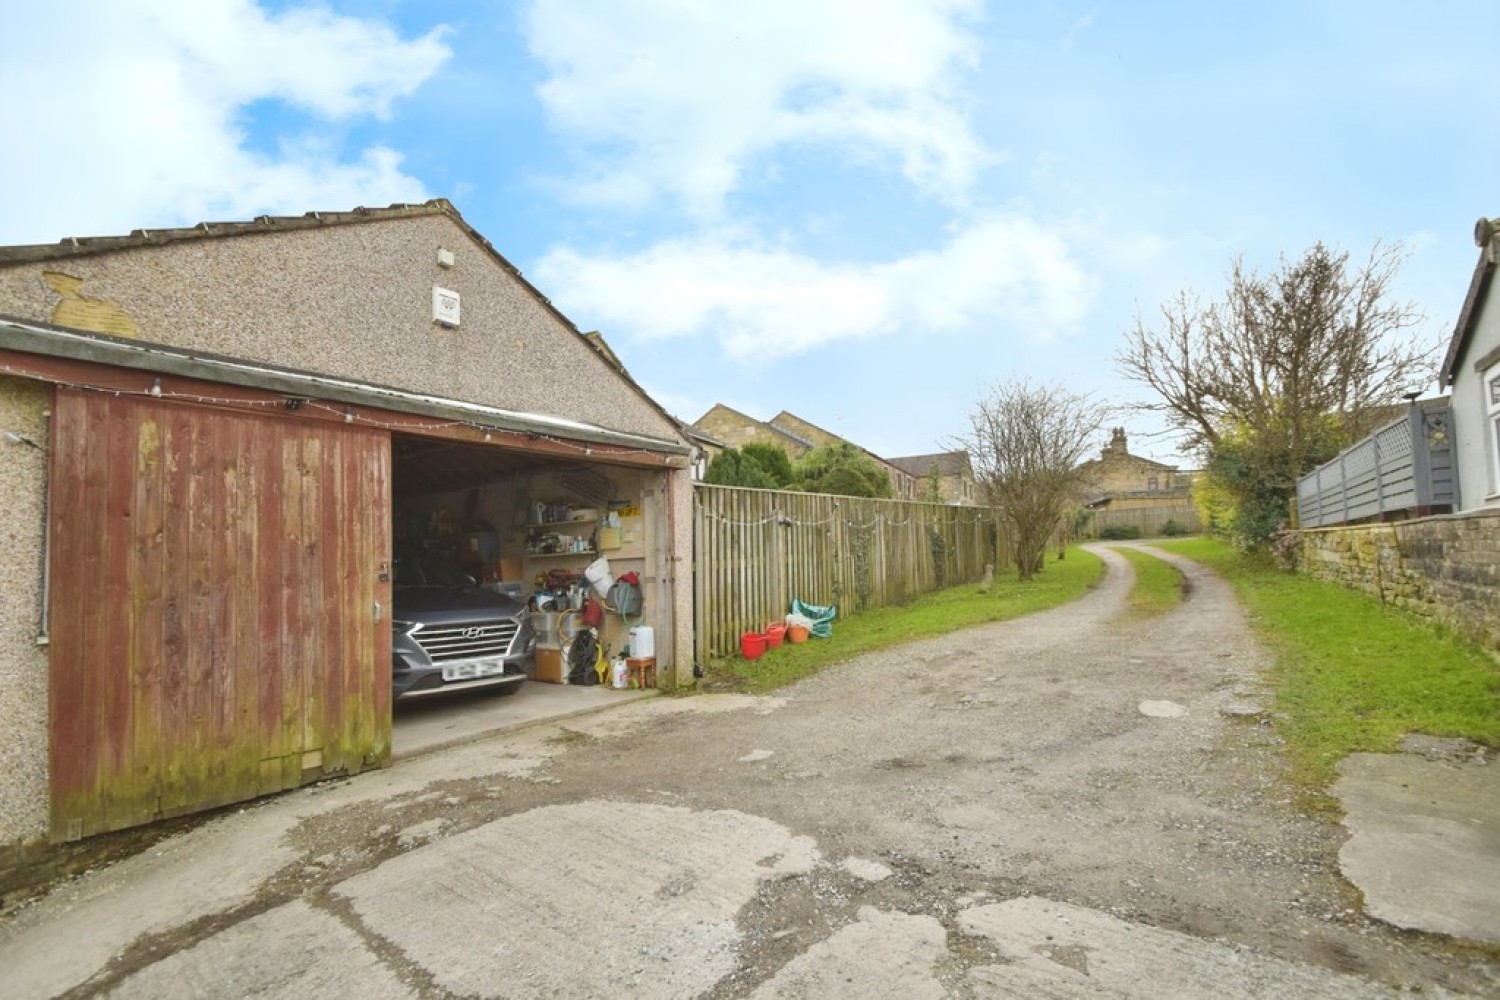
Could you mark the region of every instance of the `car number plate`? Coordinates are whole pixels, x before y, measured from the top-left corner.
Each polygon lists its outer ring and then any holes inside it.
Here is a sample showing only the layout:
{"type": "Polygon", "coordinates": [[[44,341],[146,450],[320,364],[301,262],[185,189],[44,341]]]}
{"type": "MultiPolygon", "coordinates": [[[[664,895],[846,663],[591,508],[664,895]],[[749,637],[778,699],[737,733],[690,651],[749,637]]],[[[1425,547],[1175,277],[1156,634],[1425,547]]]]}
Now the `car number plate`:
{"type": "Polygon", "coordinates": [[[480,660],[446,665],[441,669],[444,682],[466,680],[489,676],[500,675],[504,673],[504,664],[502,660],[480,660]]]}

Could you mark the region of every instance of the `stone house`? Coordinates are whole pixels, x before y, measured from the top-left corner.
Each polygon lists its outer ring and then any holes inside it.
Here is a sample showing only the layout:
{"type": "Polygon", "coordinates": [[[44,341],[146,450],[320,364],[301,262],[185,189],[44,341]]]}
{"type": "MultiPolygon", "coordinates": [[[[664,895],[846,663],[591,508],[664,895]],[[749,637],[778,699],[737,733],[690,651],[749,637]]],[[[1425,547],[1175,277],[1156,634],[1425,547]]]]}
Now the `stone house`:
{"type": "Polygon", "coordinates": [[[690,430],[722,443],[722,447],[740,448],[749,443],[767,444],[779,447],[795,462],[814,448],[842,443],[850,444],[862,451],[884,469],[891,481],[895,498],[913,499],[917,486],[913,477],[900,467],[839,436],[784,410],[768,421],[760,421],[723,404],[717,404],[690,426],[690,430]]]}
{"type": "Polygon", "coordinates": [[[611,565],[639,573],[663,684],[692,683],[691,443],[597,338],[585,336],[443,199],[430,202],[0,248],[0,531],[7,543],[0,627],[0,853],[151,822],[389,763],[391,751],[393,549],[399,544],[441,546],[497,582],[578,570],[593,555],[532,547],[528,514],[539,503],[628,511],[611,565]]]}
{"type": "Polygon", "coordinates": [[[698,436],[710,453],[710,458],[729,448],[742,448],[747,444],[763,444],[781,448],[794,462],[816,446],[811,440],[772,424],[758,420],[723,404],[716,404],[688,428],[698,436]]]}
{"type": "Polygon", "coordinates": [[[768,422],[769,426],[798,439],[808,442],[811,447],[827,446],[842,443],[853,443],[783,409],[768,422]]]}
{"type": "Polygon", "coordinates": [[[960,450],[932,454],[891,458],[887,461],[913,478],[914,494],[910,499],[927,499],[930,479],[936,471],[940,503],[961,506],[973,506],[979,503],[977,487],[969,454],[960,450]]]}
{"type": "Polygon", "coordinates": [[[1129,453],[1125,428],[1113,428],[1109,443],[1103,447],[1099,458],[1083,463],[1080,467],[1088,482],[1083,498],[1085,507],[1104,510],[1123,510],[1162,507],[1180,507],[1190,503],[1190,478],[1175,467],[1129,453]]]}

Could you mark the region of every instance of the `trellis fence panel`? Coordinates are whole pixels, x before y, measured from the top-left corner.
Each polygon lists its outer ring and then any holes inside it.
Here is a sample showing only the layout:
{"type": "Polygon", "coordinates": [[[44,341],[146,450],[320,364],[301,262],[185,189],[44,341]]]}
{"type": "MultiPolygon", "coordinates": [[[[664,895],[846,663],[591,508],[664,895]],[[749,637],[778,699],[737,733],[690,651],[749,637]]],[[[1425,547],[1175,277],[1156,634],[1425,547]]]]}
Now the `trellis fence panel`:
{"type": "Polygon", "coordinates": [[[1010,550],[988,509],[718,486],[695,483],[695,651],[699,660],[727,655],[737,650],[739,636],[786,615],[793,597],[814,605],[837,604],[841,616],[876,607],[904,603],[921,594],[981,578],[988,563],[1000,568],[996,553],[1010,550]]]}
{"type": "Polygon", "coordinates": [[[1451,415],[1447,397],[1416,403],[1398,420],[1383,427],[1317,469],[1300,478],[1297,484],[1297,513],[1300,527],[1309,528],[1372,519],[1395,513],[1429,513],[1451,508],[1456,499],[1456,476],[1452,448],[1451,415]]]}

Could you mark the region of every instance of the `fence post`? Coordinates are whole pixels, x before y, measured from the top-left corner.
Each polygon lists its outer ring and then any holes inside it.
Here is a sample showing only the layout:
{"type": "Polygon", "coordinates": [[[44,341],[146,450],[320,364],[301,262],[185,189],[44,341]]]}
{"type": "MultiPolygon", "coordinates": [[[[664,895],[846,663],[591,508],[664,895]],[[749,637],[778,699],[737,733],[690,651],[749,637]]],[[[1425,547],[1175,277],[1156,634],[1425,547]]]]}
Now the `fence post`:
{"type": "Polygon", "coordinates": [[[1378,433],[1373,433],[1371,437],[1372,451],[1373,456],[1378,515],[1382,515],[1386,512],[1383,475],[1381,460],[1380,441],[1378,433]]]}
{"type": "Polygon", "coordinates": [[[704,497],[698,489],[692,489],[691,494],[691,508],[693,520],[691,547],[692,561],[691,570],[692,574],[694,599],[692,620],[693,631],[694,664],[707,660],[705,642],[707,631],[705,618],[707,582],[704,577],[704,566],[705,518],[702,505],[704,497]]]}
{"type": "Polygon", "coordinates": [[[1432,506],[1433,496],[1431,458],[1423,418],[1423,411],[1418,404],[1413,403],[1409,408],[1408,418],[1411,436],[1415,500],[1420,510],[1432,506]]]}
{"type": "Polygon", "coordinates": [[[1349,511],[1348,480],[1345,461],[1347,452],[1338,455],[1339,469],[1339,495],[1342,514],[1341,521],[1345,523],[1349,521],[1349,511]]]}

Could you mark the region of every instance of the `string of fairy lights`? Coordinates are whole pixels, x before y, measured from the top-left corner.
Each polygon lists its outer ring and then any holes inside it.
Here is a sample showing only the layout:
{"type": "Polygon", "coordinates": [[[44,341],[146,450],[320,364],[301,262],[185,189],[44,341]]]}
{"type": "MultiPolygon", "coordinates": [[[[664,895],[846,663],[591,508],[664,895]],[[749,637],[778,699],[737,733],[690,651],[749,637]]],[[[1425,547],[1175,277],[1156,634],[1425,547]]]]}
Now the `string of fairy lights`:
{"type": "MultiPolygon", "coordinates": [[[[879,527],[898,528],[908,527],[914,524],[937,524],[931,520],[912,516],[909,512],[899,519],[879,512],[870,520],[861,522],[838,513],[840,505],[835,501],[832,513],[815,520],[799,519],[779,510],[761,516],[742,519],[729,517],[699,503],[699,512],[705,519],[721,526],[735,528],[752,528],[773,525],[803,528],[827,528],[839,523],[852,530],[865,531],[879,527]]],[[[972,509],[974,515],[949,522],[954,526],[970,527],[989,522],[990,518],[979,508],[951,508],[966,514],[972,509]]]]}
{"type": "MultiPolygon", "coordinates": [[[[154,378],[150,386],[136,389],[99,385],[47,376],[45,380],[72,389],[117,397],[143,397],[230,408],[278,410],[308,409],[321,411],[341,418],[345,424],[368,426],[395,432],[417,432],[466,428],[482,436],[483,441],[491,441],[498,437],[521,439],[530,442],[543,441],[562,449],[574,451],[585,457],[594,456],[596,448],[609,457],[645,456],[659,459],[664,463],[670,462],[670,456],[654,450],[610,444],[595,445],[533,430],[511,430],[469,420],[430,418],[409,421],[385,419],[356,411],[353,407],[300,396],[259,399],[217,396],[163,389],[160,378],[154,378]]],[[[0,363],[0,373],[34,379],[44,377],[37,373],[0,363]]]]}
{"type": "MultiPolygon", "coordinates": [[[[475,421],[432,418],[408,421],[384,419],[355,411],[352,407],[301,396],[259,399],[207,395],[163,389],[160,378],[154,378],[149,387],[134,389],[99,385],[50,377],[45,380],[77,390],[118,397],[142,397],[249,410],[299,409],[304,407],[342,418],[343,422],[397,432],[447,430],[465,428],[480,434],[485,442],[499,436],[546,442],[558,448],[572,450],[585,457],[594,456],[594,445],[535,431],[519,431],[497,428],[475,421]]],[[[699,505],[703,517],[724,527],[749,528],[775,524],[787,527],[826,528],[840,522],[847,528],[861,532],[880,527],[901,528],[934,522],[908,514],[898,519],[880,512],[865,522],[838,514],[840,504],[834,501],[830,514],[815,520],[799,519],[780,510],[747,519],[734,519],[699,505]]],[[[645,456],[669,462],[671,458],[659,452],[614,445],[600,445],[602,452],[612,457],[645,456]]],[[[956,508],[963,513],[974,511],[972,516],[950,522],[954,527],[970,527],[990,521],[980,508],[956,508]]],[[[0,372],[20,377],[38,378],[37,373],[0,363],[0,372]]]]}

